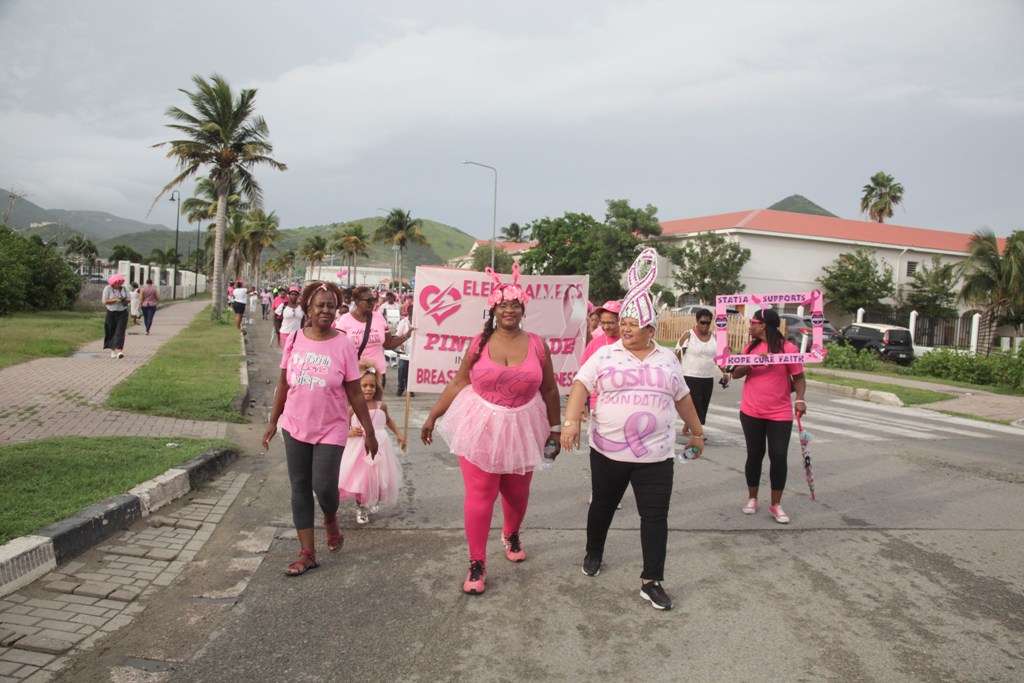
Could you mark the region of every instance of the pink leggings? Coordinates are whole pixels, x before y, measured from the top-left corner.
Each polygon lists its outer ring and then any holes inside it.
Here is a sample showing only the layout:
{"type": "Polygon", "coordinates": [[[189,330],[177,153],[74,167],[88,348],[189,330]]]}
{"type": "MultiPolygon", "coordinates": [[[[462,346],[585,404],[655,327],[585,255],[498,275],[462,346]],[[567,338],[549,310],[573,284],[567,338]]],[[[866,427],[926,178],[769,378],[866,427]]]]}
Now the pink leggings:
{"type": "Polygon", "coordinates": [[[495,500],[500,492],[503,514],[503,534],[508,535],[519,530],[527,509],[532,472],[520,475],[514,474],[493,474],[479,468],[462,457],[458,457],[465,487],[464,520],[469,550],[470,560],[486,560],[486,547],[495,500]]]}

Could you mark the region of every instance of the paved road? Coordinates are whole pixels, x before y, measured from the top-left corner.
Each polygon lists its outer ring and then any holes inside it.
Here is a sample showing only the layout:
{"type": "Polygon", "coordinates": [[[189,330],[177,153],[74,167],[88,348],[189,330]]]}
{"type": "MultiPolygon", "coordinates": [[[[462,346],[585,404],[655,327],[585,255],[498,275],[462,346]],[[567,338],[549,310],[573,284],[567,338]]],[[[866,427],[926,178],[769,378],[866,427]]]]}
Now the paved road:
{"type": "MultiPolygon", "coordinates": [[[[504,560],[493,531],[486,595],[461,595],[466,553],[461,524],[461,483],[455,458],[440,447],[413,446],[406,457],[402,502],[357,529],[350,504],[342,511],[347,545],[306,576],[286,579],[281,570],[296,555],[280,441],[264,456],[258,455],[259,424],[228,430],[250,453],[234,469],[242,487],[211,536],[169,586],[146,596],[130,627],[67,660],[58,681],[235,681],[615,679],[680,680],[1021,680],[1024,623],[1021,431],[1016,429],[810,393],[807,428],[813,432],[819,502],[810,501],[794,449],[786,507],[794,523],[781,527],[764,514],[744,516],[743,454],[736,416],[739,386],[715,393],[708,429],[711,439],[706,458],[676,468],[665,586],[677,603],[672,612],[655,612],[638,595],[640,566],[638,520],[630,494],[617,516],[601,575],[591,579],[581,574],[589,474],[585,456],[565,453],[553,468],[536,474],[524,538],[529,560],[516,566],[504,560]]],[[[249,336],[253,359],[251,386],[258,412],[269,404],[276,359],[259,333],[249,336]]],[[[421,423],[434,397],[413,399],[410,432],[421,423]]],[[[92,550],[81,562],[101,562],[103,556],[92,550]]]]}

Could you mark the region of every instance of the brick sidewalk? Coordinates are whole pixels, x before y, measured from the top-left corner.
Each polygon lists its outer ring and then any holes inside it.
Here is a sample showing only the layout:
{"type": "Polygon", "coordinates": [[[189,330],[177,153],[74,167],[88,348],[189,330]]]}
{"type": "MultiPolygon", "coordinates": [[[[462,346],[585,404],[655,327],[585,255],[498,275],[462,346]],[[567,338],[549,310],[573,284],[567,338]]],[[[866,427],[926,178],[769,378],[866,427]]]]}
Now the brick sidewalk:
{"type": "Polygon", "coordinates": [[[0,403],[0,446],[54,436],[153,436],[181,438],[226,438],[226,424],[146,415],[104,409],[102,405],[112,388],[149,360],[166,341],[184,329],[207,304],[204,300],[178,303],[158,309],[150,335],[146,336],[143,325],[129,326],[124,359],[111,359],[99,340],[87,344],[71,357],[39,359],[0,370],[0,385],[4,388],[0,403]]]}

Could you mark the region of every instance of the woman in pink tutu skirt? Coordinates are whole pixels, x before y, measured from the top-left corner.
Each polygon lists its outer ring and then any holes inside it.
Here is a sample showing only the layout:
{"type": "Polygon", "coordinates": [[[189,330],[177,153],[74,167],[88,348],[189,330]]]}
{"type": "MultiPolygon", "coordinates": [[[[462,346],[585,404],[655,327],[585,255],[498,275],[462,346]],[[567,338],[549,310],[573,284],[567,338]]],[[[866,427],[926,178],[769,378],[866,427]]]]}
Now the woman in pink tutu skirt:
{"type": "Polygon", "coordinates": [[[473,340],[457,374],[438,399],[420,432],[424,444],[431,444],[436,419],[446,416],[437,430],[458,457],[465,487],[464,518],[471,565],[462,589],[469,594],[482,594],[485,589],[487,540],[495,501],[500,493],[503,513],[502,539],[508,560],[518,563],[526,558],[520,539],[520,529],[526,513],[533,471],[540,465],[545,442],[553,444],[557,456],[560,425],[560,404],[548,348],[540,337],[520,329],[529,297],[518,284],[519,264],[514,265],[511,283],[502,284],[494,271],[486,269],[496,283],[488,300],[489,314],[482,333],[473,340]]]}
{"type": "Polygon", "coordinates": [[[343,455],[339,473],[339,494],[342,499],[351,498],[357,502],[356,522],[360,524],[369,523],[369,511],[376,511],[379,506],[393,504],[398,501],[398,493],[402,480],[402,469],[386,431],[390,429],[395,435],[402,450],[406,451],[406,443],[396,424],[389,415],[386,404],[381,401],[383,390],[380,376],[372,359],[363,359],[359,365],[361,375],[359,383],[371,417],[378,445],[378,450],[375,457],[366,453],[364,436],[362,428],[350,420],[351,427],[343,455]]]}

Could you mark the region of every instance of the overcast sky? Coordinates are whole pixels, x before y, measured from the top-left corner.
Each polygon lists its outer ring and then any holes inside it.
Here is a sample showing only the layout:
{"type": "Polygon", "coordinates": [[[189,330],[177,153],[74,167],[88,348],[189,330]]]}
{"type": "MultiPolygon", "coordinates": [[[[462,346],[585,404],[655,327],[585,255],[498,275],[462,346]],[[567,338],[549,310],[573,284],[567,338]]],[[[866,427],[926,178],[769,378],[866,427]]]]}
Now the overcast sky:
{"type": "Polygon", "coordinates": [[[179,88],[192,89],[191,76],[220,73],[236,88],[257,87],[257,109],[268,121],[275,156],[289,171],[258,170],[267,209],[277,211],[285,228],[350,220],[396,206],[487,239],[491,234],[493,175],[488,169],[460,164],[465,158],[498,168],[497,226],[575,211],[603,218],[606,199],[627,198],[635,206],[654,204],[662,221],[765,207],[791,194],[801,194],[843,218],[858,219],[861,188],[880,169],[905,185],[905,201],[891,223],[964,232],[988,226],[1000,236],[1024,227],[1024,7],[1022,0],[596,1],[378,0],[374,2],[0,0],[0,187],[17,189],[45,208],[91,209],[174,226],[173,205],[162,201],[145,217],[156,194],[176,173],[173,162],[151,145],[173,138],[165,109],[190,106],[179,88]]]}

